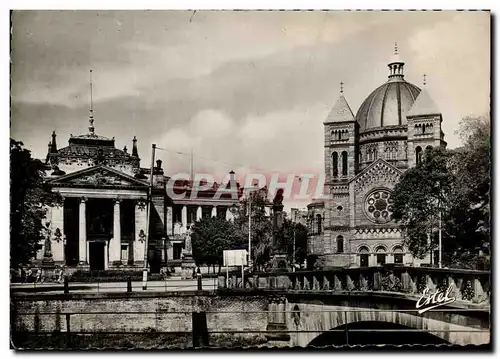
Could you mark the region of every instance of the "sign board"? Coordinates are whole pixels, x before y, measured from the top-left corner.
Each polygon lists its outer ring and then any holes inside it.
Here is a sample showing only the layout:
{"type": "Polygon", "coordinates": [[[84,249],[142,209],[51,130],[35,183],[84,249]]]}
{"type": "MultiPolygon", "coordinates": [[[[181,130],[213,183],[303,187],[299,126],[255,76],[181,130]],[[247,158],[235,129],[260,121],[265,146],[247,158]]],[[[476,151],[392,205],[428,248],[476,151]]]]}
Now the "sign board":
{"type": "Polygon", "coordinates": [[[223,252],[223,256],[224,266],[228,267],[231,266],[246,266],[247,264],[247,250],[241,249],[239,250],[224,250],[223,252]]]}

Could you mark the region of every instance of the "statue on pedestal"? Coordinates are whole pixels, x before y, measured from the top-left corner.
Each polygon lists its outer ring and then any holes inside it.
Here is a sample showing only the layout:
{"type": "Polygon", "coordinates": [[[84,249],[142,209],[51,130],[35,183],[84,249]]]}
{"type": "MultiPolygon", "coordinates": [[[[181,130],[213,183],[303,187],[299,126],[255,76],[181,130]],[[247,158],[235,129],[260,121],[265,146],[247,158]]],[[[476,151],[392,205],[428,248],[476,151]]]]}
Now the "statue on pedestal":
{"type": "Polygon", "coordinates": [[[192,247],[191,236],[193,223],[188,228],[185,239],[185,247],[183,251],[183,256],[181,264],[181,279],[193,279],[193,271],[196,266],[194,260],[192,256],[192,247]]]}
{"type": "Polygon", "coordinates": [[[283,195],[283,189],[279,189],[277,192],[273,201],[273,235],[272,258],[272,270],[280,270],[284,271],[288,270],[288,267],[286,251],[283,247],[283,207],[284,207],[282,203],[284,198],[283,195]]]}
{"type": "Polygon", "coordinates": [[[50,222],[46,222],[43,231],[45,232],[44,235],[45,238],[44,243],[44,252],[43,256],[42,263],[53,263],[53,258],[51,246],[51,235],[52,235],[50,227],[50,222]]]}

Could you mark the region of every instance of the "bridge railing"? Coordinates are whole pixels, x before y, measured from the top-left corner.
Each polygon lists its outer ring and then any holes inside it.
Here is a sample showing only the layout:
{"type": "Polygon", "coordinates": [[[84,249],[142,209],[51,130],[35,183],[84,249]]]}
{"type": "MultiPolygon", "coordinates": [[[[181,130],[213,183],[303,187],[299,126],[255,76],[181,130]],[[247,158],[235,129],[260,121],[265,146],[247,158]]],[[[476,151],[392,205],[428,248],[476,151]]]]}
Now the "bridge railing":
{"type": "Polygon", "coordinates": [[[234,274],[228,278],[224,276],[219,276],[218,289],[270,289],[294,291],[335,292],[369,291],[382,292],[391,292],[421,295],[426,287],[430,294],[440,291],[445,292],[451,285],[451,295],[459,301],[489,305],[490,301],[491,281],[491,273],[487,271],[417,267],[390,266],[392,267],[342,268],[320,271],[302,271],[286,273],[255,273],[245,277],[242,282],[242,277],[234,274]]]}

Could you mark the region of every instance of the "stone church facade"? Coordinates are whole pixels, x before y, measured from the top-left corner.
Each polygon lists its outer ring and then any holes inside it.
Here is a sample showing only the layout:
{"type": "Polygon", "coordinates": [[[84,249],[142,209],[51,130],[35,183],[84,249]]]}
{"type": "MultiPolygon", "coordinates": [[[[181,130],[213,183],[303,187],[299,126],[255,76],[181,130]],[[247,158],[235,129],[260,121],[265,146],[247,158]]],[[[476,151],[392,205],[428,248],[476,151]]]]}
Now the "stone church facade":
{"type": "Polygon", "coordinates": [[[309,243],[309,253],[324,258],[325,266],[375,266],[387,263],[398,263],[408,265],[418,265],[422,262],[429,262],[429,258],[419,260],[413,257],[404,246],[402,234],[396,223],[391,220],[391,194],[402,173],[422,160],[423,153],[427,147],[446,146],[441,128],[442,116],[425,87],[422,89],[404,80],[404,64],[396,50],[390,62],[388,80],[369,95],[354,115],[341,89],[341,94],[324,122],[325,195],[328,199],[315,201],[308,205],[309,243]]]}

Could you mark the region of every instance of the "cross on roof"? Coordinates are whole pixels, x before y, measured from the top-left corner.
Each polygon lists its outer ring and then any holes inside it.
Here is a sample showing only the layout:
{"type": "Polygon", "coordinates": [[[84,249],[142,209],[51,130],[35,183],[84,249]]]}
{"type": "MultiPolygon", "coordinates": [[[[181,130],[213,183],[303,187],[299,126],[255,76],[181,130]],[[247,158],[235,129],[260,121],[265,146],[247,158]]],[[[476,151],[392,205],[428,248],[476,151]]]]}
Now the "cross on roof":
{"type": "Polygon", "coordinates": [[[344,84],[341,80],[340,85],[340,92],[343,93],[343,86],[344,84]]]}
{"type": "Polygon", "coordinates": [[[421,75],[423,76],[423,84],[425,87],[426,83],[426,79],[427,75],[425,74],[421,75]]]}

